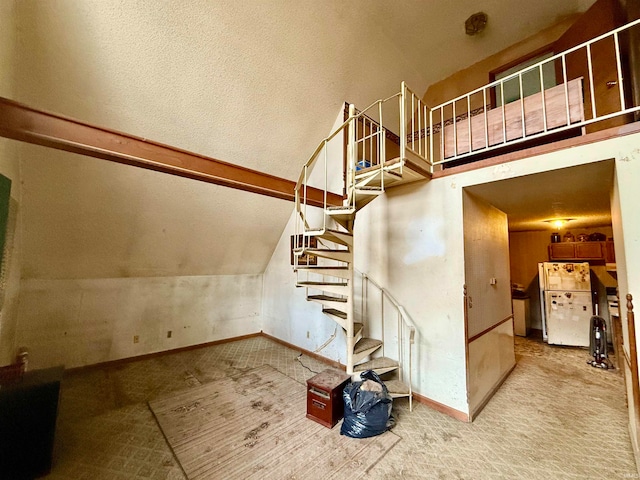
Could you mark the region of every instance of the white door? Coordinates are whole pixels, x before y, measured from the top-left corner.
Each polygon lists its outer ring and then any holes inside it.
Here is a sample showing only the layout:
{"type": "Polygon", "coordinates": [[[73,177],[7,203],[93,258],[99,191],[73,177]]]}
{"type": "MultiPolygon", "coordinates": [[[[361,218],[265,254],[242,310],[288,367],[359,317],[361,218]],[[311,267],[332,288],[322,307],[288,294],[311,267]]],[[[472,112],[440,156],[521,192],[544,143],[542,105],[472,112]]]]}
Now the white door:
{"type": "Polygon", "coordinates": [[[545,298],[547,313],[547,332],[549,344],[576,346],[590,346],[590,320],[592,313],[591,293],[587,291],[551,291],[546,293],[545,298]]]}

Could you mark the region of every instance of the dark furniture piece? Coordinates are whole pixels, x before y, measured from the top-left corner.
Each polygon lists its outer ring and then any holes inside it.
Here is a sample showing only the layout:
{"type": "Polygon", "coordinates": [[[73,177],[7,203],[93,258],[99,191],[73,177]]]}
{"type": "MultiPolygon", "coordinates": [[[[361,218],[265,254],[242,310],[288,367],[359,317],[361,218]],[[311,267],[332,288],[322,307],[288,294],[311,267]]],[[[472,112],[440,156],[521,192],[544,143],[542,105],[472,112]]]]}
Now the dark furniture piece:
{"type": "Polygon", "coordinates": [[[350,380],[350,376],[344,373],[334,370],[328,369],[307,380],[307,413],[306,417],[315,421],[326,427],[331,428],[343,417],[344,411],[344,405],[342,395],[344,387],[350,380]]]}
{"type": "Polygon", "coordinates": [[[64,368],[61,366],[52,368],[25,372],[20,381],[5,385],[0,385],[0,477],[15,480],[30,480],[48,474],[51,468],[60,386],[64,368]]]}

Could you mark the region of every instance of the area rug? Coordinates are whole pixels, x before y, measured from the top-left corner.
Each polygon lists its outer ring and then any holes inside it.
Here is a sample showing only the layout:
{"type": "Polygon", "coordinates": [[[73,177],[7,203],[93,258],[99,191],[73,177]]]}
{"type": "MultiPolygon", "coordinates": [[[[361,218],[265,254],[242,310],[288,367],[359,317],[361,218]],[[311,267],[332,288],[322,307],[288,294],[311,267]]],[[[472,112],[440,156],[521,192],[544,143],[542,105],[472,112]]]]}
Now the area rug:
{"type": "Polygon", "coordinates": [[[269,366],[263,366],[238,375],[170,394],[148,403],[168,442],[189,480],[220,479],[297,479],[345,478],[354,479],[363,477],[400,438],[391,432],[367,439],[354,439],[340,435],[339,424],[331,430],[306,417],[306,387],[269,366]]]}

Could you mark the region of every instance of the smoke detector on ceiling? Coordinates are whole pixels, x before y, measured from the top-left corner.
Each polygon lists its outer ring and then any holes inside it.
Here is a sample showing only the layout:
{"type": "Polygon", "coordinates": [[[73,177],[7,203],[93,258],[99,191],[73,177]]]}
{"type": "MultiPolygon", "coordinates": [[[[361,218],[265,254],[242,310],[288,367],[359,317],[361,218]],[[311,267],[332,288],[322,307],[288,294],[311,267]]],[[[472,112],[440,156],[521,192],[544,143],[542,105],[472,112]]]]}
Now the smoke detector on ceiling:
{"type": "Polygon", "coordinates": [[[479,12],[470,16],[465,22],[465,33],[468,35],[475,35],[481,32],[485,29],[488,19],[487,14],[483,12],[479,12]]]}

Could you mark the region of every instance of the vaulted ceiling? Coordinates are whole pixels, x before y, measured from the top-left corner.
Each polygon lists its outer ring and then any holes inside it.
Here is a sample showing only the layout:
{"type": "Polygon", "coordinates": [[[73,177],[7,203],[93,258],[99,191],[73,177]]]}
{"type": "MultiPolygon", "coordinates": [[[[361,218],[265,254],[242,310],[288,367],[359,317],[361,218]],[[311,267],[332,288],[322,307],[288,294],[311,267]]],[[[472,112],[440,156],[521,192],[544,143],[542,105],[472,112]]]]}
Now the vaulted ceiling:
{"type": "MultiPolygon", "coordinates": [[[[328,134],[345,100],[363,106],[398,91],[402,79],[420,94],[432,83],[529,36],[571,14],[586,10],[594,0],[458,0],[346,1],[270,0],[197,0],[186,2],[91,0],[4,0],[0,5],[0,96],[294,180],[319,141],[328,134]],[[473,37],[464,35],[464,19],[480,10],[490,16],[486,31],[473,37]]],[[[23,197],[24,275],[33,278],[81,278],[122,276],[262,273],[291,213],[292,203],[132,168],[4,140],[4,149],[20,159],[23,197]]]]}

